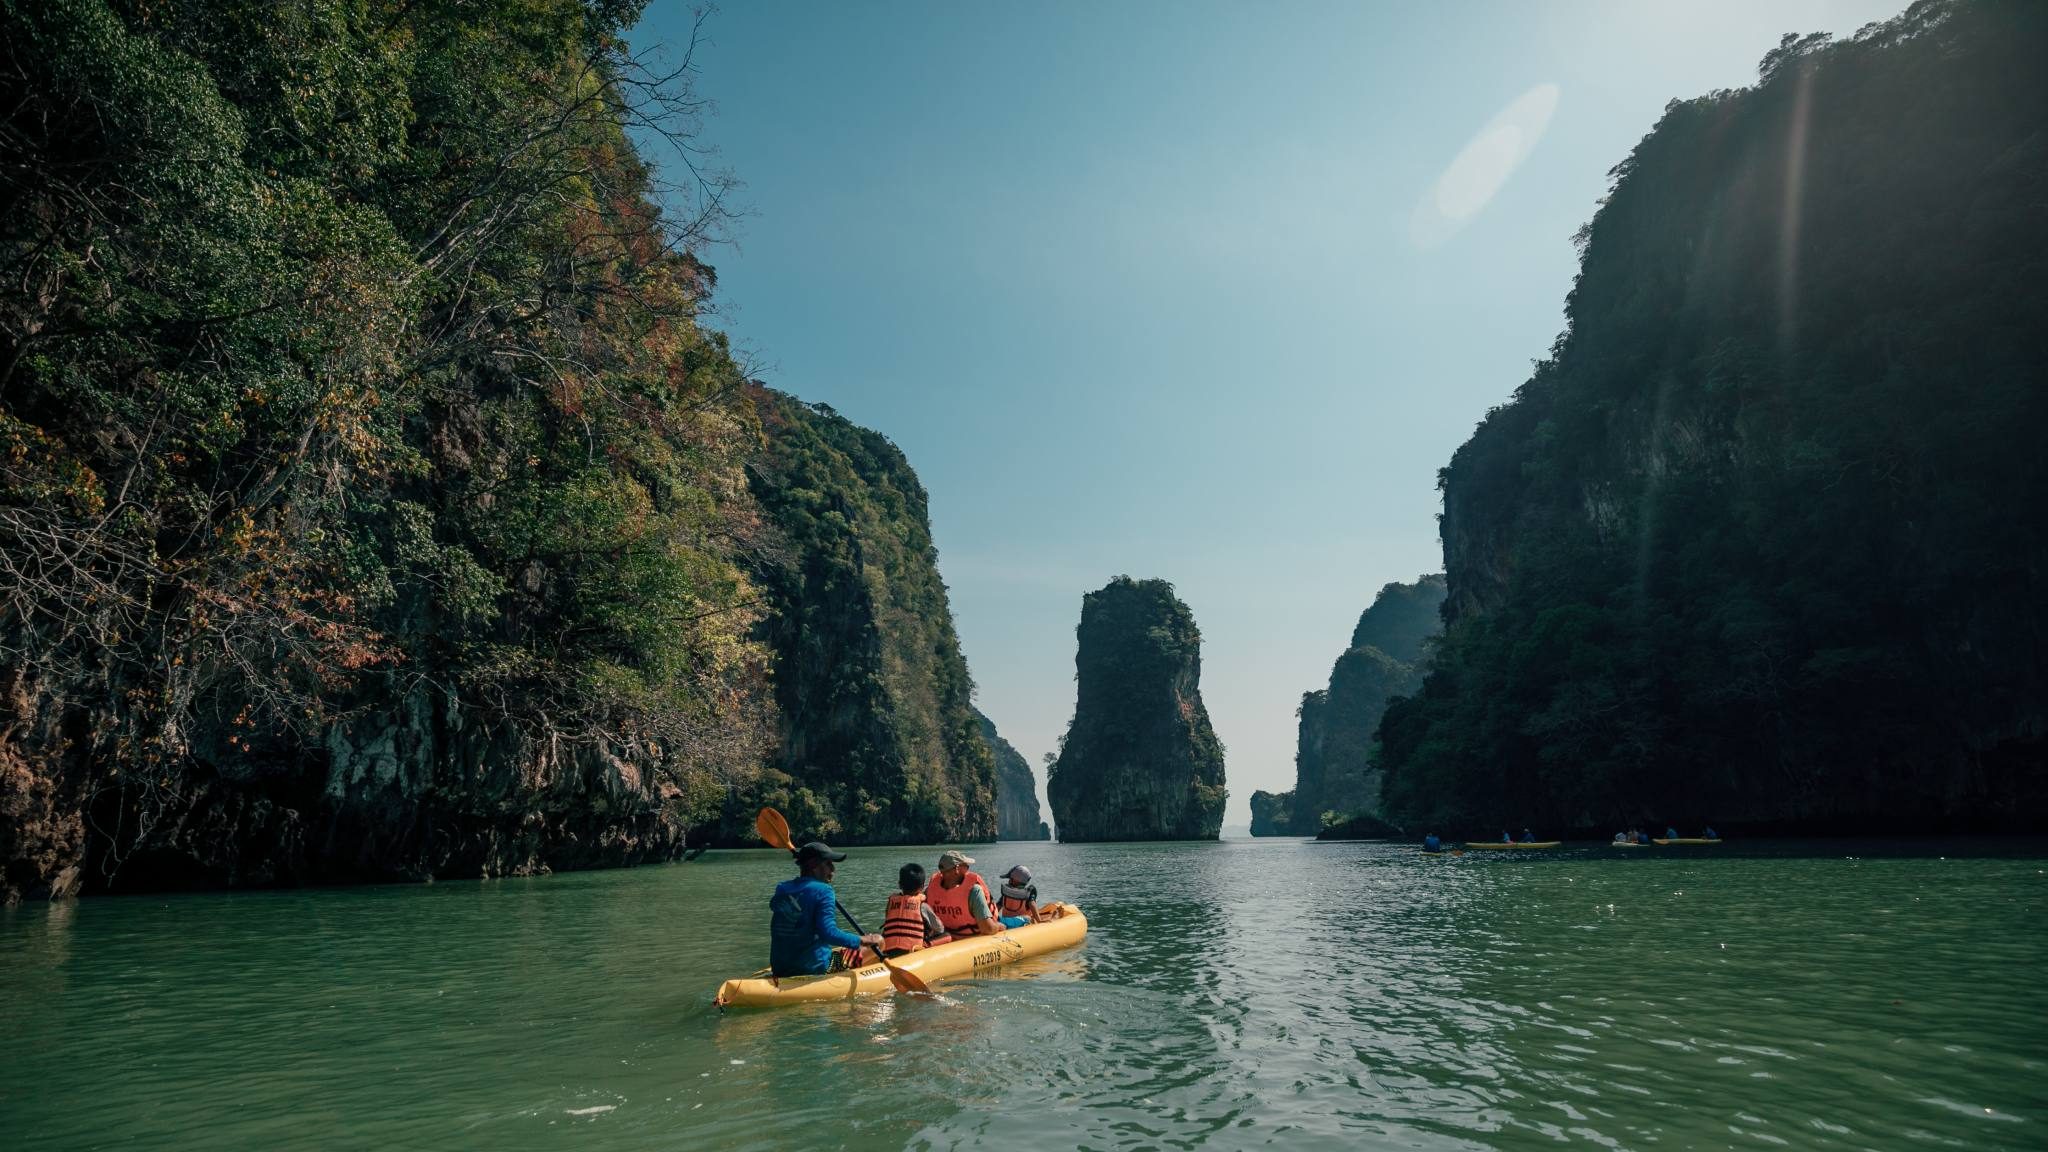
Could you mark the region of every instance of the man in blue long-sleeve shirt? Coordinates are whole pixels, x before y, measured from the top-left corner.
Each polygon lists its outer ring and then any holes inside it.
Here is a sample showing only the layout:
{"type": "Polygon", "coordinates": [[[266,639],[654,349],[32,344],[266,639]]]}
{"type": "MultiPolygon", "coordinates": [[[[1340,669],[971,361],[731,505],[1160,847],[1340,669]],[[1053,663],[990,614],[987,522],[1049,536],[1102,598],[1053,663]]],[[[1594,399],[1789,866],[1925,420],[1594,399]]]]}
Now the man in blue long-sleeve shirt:
{"type": "Polygon", "coordinates": [[[771,899],[771,969],[775,976],[815,975],[833,971],[834,947],[856,950],[864,946],[879,950],[883,939],[878,935],[856,937],[839,929],[835,923],[836,897],[830,883],[837,863],[847,856],[813,840],[797,850],[799,877],[779,883],[771,899]]]}

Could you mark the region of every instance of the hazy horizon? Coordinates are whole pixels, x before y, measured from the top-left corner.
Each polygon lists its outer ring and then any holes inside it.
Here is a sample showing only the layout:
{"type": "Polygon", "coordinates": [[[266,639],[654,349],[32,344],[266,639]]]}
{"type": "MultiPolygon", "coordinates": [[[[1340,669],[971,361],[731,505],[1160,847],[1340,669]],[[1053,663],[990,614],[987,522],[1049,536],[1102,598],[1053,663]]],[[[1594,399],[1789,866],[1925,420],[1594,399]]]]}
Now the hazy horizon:
{"type": "MultiPolygon", "coordinates": [[[[1819,0],[1672,10],[1616,3],[1572,6],[1144,5],[978,10],[762,6],[713,14],[699,56],[701,90],[718,104],[704,135],[747,185],[739,244],[706,253],[719,272],[719,324],[758,360],[761,379],[884,433],[904,449],[928,491],[939,562],[982,708],[1037,773],[1072,714],[1074,635],[1082,596],[1120,573],[1171,580],[1203,629],[1203,697],[1228,754],[1230,829],[1247,824],[1251,791],[1292,788],[1296,702],[1325,682],[1358,616],[1382,584],[1440,570],[1435,475],[1488,409],[1505,401],[1557,335],[1577,260],[1569,238],[1593,214],[1610,170],[1654,124],[1666,102],[1754,82],[1756,63],[1787,32],[1848,34],[1904,4],[1819,0]]],[[[656,7],[635,34],[642,46],[686,39],[688,12],[656,7]]]]}

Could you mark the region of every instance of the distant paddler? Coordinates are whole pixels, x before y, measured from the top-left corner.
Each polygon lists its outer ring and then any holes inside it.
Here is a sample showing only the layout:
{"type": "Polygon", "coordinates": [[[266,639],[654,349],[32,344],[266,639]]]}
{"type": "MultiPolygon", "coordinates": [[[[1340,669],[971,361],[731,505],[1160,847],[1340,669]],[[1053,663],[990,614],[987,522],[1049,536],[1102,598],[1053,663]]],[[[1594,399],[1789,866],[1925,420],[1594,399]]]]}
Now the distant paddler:
{"type": "Polygon", "coordinates": [[[878,934],[855,936],[838,928],[835,918],[837,899],[831,884],[836,864],[848,857],[817,840],[802,845],[795,853],[799,876],[778,884],[771,899],[771,970],[775,976],[818,975],[860,966],[860,951],[864,946],[879,951],[884,939],[878,934]]]}

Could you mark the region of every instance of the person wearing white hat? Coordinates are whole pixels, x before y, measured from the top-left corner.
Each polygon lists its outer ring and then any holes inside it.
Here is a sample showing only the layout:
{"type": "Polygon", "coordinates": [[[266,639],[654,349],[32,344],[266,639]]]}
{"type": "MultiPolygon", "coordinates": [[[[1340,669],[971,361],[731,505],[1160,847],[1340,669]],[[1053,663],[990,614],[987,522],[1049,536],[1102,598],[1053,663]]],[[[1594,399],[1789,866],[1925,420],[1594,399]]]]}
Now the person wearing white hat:
{"type": "Polygon", "coordinates": [[[940,855],[937,873],[925,890],[926,905],[935,912],[946,929],[954,937],[999,934],[1003,929],[992,913],[993,899],[986,881],[969,869],[975,859],[957,850],[948,850],[940,855]]]}

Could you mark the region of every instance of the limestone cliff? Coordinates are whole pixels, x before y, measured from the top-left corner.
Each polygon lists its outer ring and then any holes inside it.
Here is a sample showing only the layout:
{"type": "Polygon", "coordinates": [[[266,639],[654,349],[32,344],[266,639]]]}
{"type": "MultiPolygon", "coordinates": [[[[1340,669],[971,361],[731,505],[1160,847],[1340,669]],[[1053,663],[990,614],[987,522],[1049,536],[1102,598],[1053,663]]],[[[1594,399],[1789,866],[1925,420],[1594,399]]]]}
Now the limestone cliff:
{"type": "Polygon", "coordinates": [[[1356,624],[1349,649],[1335,660],[1327,688],[1305,692],[1298,712],[1297,779],[1295,790],[1282,794],[1255,793],[1253,835],[1316,835],[1324,829],[1326,818],[1377,812],[1381,778],[1372,757],[1377,728],[1390,700],[1413,693],[1420,687],[1428,639],[1440,631],[1439,610],[1445,599],[1445,581],[1441,575],[1427,575],[1411,583],[1392,582],[1384,586],[1356,624]]]}
{"type": "Polygon", "coordinates": [[[772,652],[780,744],[759,792],[735,791],[721,840],[750,844],[754,807],[774,803],[798,828],[848,844],[989,841],[998,835],[996,765],[971,699],[972,683],[957,640],[929,526],[926,494],[902,452],[882,435],[853,424],[824,405],[809,405],[766,388],[755,392],[768,445],[748,469],[752,488],[772,527],[771,544],[752,567],[768,607],[759,634],[772,652]]]}
{"type": "Polygon", "coordinates": [[[1252,836],[1268,836],[1291,835],[1293,826],[1292,807],[1295,792],[1273,793],[1263,790],[1255,790],[1249,799],[1252,816],[1249,831],[1252,836]]]}
{"type": "Polygon", "coordinates": [[[717,275],[695,255],[720,227],[719,176],[678,201],[634,143],[641,130],[690,135],[691,75],[649,76],[625,48],[638,5],[541,0],[524,6],[396,5],[373,21],[318,5],[283,23],[101,3],[0,5],[8,103],[8,179],[0,182],[0,251],[47,272],[0,279],[0,884],[0,901],[82,891],[499,875],[664,859],[735,829],[744,800],[780,799],[801,829],[853,838],[990,838],[996,832],[993,775],[933,561],[921,487],[886,439],[749,386],[722,333],[700,322],[717,275]],[[317,57],[364,66],[299,68],[317,57]]]}
{"type": "Polygon", "coordinates": [[[1026,759],[998,733],[992,720],[976,709],[983,737],[993,755],[996,768],[998,819],[998,838],[1004,840],[1050,840],[1050,830],[1041,817],[1034,776],[1026,759]]]}
{"type": "Polygon", "coordinates": [[[1600,832],[1635,823],[1788,833],[2048,828],[2048,617],[2041,576],[2048,568],[2048,406],[2042,403],[2048,324],[2048,141],[2047,6],[1925,0],[1846,39],[1790,35],[1763,56],[1755,85],[1672,100],[1649,133],[1609,172],[1613,183],[1577,240],[1581,257],[1560,336],[1507,403],[1492,409],[1440,474],[1448,623],[1423,689],[1389,708],[1379,731],[1388,812],[1410,826],[1600,832]]]}
{"type": "Polygon", "coordinates": [[[1214,733],[1199,693],[1200,636],[1191,612],[1164,580],[1135,581],[1121,575],[1100,590],[1085,595],[1077,637],[1077,706],[1047,786],[1061,842],[1218,838],[1226,796],[1223,748],[1214,733]]]}

